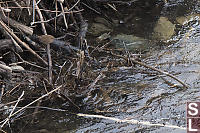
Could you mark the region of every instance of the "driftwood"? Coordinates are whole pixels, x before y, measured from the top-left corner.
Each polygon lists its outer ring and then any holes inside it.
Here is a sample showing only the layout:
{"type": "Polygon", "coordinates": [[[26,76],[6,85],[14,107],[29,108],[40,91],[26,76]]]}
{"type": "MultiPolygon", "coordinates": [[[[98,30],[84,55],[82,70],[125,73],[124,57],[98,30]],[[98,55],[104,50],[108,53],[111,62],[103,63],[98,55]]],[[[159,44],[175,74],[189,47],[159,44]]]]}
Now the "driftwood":
{"type": "Polygon", "coordinates": [[[22,40],[18,38],[7,26],[2,20],[0,20],[0,24],[4,29],[4,30],[10,34],[17,42],[23,46],[28,50],[41,61],[46,65],[48,65],[48,63],[42,58],[34,51],[28,46],[25,42],[21,41],[22,40]]]}
{"type": "Polygon", "coordinates": [[[2,46],[0,46],[2,49],[1,49],[2,51],[4,46],[5,48],[5,45],[10,46],[10,48],[7,47],[7,49],[12,49],[16,51],[17,52],[23,52],[22,48],[18,45],[18,44],[8,32],[4,30],[4,28],[0,26],[0,30],[3,35],[7,40],[0,40],[3,41],[2,44],[2,46]],[[12,42],[9,41],[11,38],[12,42]],[[11,44],[13,45],[8,45],[11,44]],[[9,44],[6,44],[7,43],[9,44]]]}

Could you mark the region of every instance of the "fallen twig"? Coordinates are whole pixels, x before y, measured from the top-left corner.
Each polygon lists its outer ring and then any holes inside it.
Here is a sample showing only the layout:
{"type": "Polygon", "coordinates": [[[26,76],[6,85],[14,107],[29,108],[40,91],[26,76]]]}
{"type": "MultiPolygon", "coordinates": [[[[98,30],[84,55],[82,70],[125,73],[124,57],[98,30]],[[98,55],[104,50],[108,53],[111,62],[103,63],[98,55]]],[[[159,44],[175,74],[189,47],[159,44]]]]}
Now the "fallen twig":
{"type": "Polygon", "coordinates": [[[16,36],[7,26],[2,20],[0,20],[0,24],[4,29],[5,30],[19,43],[23,46],[35,56],[46,65],[48,65],[48,63],[42,58],[34,51],[28,46],[25,42],[21,41],[21,39],[16,36]]]}
{"type": "MultiPolygon", "coordinates": [[[[5,85],[1,87],[0,99],[0,103],[1,103],[3,103],[2,102],[2,98],[4,93],[5,87],[5,85]]],[[[0,109],[1,108],[1,104],[0,104],[0,109]]]]}
{"type": "Polygon", "coordinates": [[[11,117],[19,102],[23,96],[24,94],[24,90],[21,95],[18,99],[15,105],[9,115],[4,121],[4,122],[0,127],[1,130],[5,124],[9,121],[11,117]]]}
{"type": "Polygon", "coordinates": [[[14,40],[12,36],[10,36],[11,40],[12,40],[16,50],[16,52],[23,52],[23,50],[15,40],[14,40]]]}
{"type": "Polygon", "coordinates": [[[44,19],[40,10],[35,0],[33,0],[34,4],[40,19],[42,28],[43,34],[47,35],[47,33],[44,23],[44,19]]]}
{"type": "MultiPolygon", "coordinates": [[[[28,107],[40,100],[49,95],[63,87],[63,85],[62,85],[58,87],[44,95],[43,95],[30,103],[20,109],[13,113],[11,114],[10,112],[9,118],[13,117],[15,115],[28,107]]],[[[9,120],[6,119],[8,119],[7,117],[4,121],[4,123],[9,120]]],[[[1,127],[2,128],[5,124],[2,124],[1,127]]],[[[17,98],[20,100],[21,98],[22,97],[17,98]]],[[[17,101],[16,105],[18,103],[17,101]]]]}
{"type": "Polygon", "coordinates": [[[8,71],[10,74],[12,71],[11,67],[8,66],[3,64],[0,64],[0,69],[2,69],[8,71]]]}
{"type": "Polygon", "coordinates": [[[59,0],[57,0],[60,4],[61,9],[64,21],[64,23],[67,31],[68,27],[68,26],[65,14],[64,12],[63,1],[59,0]]]}
{"type": "Polygon", "coordinates": [[[0,46],[0,52],[1,50],[10,49],[15,50],[17,52],[23,52],[23,50],[13,38],[12,36],[1,27],[0,30],[3,31],[3,35],[8,39],[1,39],[0,46]]]}
{"type": "Polygon", "coordinates": [[[101,73],[97,76],[99,77],[96,77],[96,78],[93,82],[88,85],[88,90],[89,90],[94,87],[99,80],[105,76],[103,73],[101,73]]]}
{"type": "Polygon", "coordinates": [[[108,117],[101,115],[97,115],[83,114],[80,113],[76,115],[78,116],[85,117],[94,118],[98,118],[110,120],[121,123],[125,123],[136,124],[148,126],[157,126],[161,127],[174,128],[183,130],[187,130],[186,129],[185,127],[181,127],[173,125],[165,124],[159,124],[159,123],[157,124],[151,123],[148,121],[142,121],[131,119],[133,120],[124,119],[120,119],[112,117],[108,117]]]}
{"type": "MultiPolygon", "coordinates": [[[[161,70],[151,66],[145,64],[139,61],[134,60],[136,59],[130,58],[130,62],[131,61],[136,64],[138,64],[142,66],[153,70],[165,75],[168,76],[177,81],[181,84],[184,86],[182,87],[188,88],[188,86],[183,82],[179,79],[171,74],[167,72],[165,72],[161,70]]],[[[126,60],[127,60],[127,58],[123,56],[119,55],[118,55],[111,53],[113,55],[117,57],[122,58],[126,60]]]]}
{"type": "MultiPolygon", "coordinates": [[[[48,69],[43,67],[29,62],[25,60],[17,53],[15,53],[19,58],[22,62],[20,63],[23,63],[27,65],[27,64],[31,66],[33,66],[37,68],[43,69],[44,70],[48,70],[48,69]]],[[[12,64],[13,63],[9,64],[12,65],[12,64]]],[[[14,63],[17,64],[19,63],[14,63]]]]}

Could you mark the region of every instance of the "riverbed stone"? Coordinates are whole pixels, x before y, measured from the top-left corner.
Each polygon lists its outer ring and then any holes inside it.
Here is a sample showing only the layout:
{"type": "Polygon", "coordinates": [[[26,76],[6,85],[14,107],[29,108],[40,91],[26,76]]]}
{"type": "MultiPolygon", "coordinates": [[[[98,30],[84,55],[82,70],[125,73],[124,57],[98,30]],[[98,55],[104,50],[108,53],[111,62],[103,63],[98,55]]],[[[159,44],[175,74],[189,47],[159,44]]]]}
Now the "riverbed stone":
{"type": "Polygon", "coordinates": [[[112,25],[109,21],[104,18],[100,17],[97,17],[93,20],[97,23],[99,23],[103,24],[108,27],[112,27],[112,25]]]}
{"type": "Polygon", "coordinates": [[[145,50],[149,47],[149,43],[148,40],[147,40],[143,38],[132,35],[123,34],[119,34],[113,37],[112,38],[112,42],[110,43],[114,44],[116,48],[123,48],[127,47],[125,48],[130,51],[134,51],[141,50],[141,51],[145,50]]]}
{"type": "Polygon", "coordinates": [[[199,22],[200,18],[200,14],[192,14],[185,16],[181,16],[176,18],[176,22],[181,25],[187,24],[189,22],[194,20],[198,20],[199,22]]]}
{"type": "Polygon", "coordinates": [[[112,32],[112,29],[108,27],[103,24],[99,23],[92,23],[91,26],[90,25],[88,31],[91,35],[95,36],[99,36],[104,33],[108,32],[112,32]]]}
{"type": "Polygon", "coordinates": [[[153,39],[155,39],[161,41],[166,41],[170,39],[174,34],[175,30],[175,25],[171,23],[168,19],[169,18],[164,17],[160,17],[155,26],[153,32],[153,36],[152,34],[153,39]]]}

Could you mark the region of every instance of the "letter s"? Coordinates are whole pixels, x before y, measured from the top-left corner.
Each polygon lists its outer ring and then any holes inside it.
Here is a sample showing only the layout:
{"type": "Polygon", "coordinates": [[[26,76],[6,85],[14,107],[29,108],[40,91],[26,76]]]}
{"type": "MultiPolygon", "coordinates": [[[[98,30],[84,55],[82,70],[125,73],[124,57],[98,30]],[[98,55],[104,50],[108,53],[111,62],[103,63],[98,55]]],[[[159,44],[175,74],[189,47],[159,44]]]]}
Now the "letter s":
{"type": "Polygon", "coordinates": [[[189,103],[188,107],[189,107],[190,110],[188,111],[189,115],[194,116],[198,114],[198,110],[197,107],[198,107],[197,103],[189,103]],[[195,107],[196,107],[196,108],[195,109],[195,107]],[[193,111],[190,111],[191,110],[193,111]]]}

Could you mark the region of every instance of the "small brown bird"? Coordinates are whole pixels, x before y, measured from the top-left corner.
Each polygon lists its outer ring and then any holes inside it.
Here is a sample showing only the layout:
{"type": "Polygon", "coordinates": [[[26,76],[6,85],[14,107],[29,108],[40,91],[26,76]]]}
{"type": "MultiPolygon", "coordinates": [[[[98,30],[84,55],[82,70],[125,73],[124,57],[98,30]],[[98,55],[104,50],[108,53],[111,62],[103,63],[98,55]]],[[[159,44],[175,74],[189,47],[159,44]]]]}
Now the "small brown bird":
{"type": "Polygon", "coordinates": [[[79,51],[80,49],[74,46],[70,45],[70,43],[68,42],[56,39],[54,36],[50,35],[42,35],[37,37],[39,42],[48,45],[46,44],[50,44],[51,47],[56,50],[59,49],[66,51],[69,55],[70,54],[74,51],[79,51]]]}
{"type": "Polygon", "coordinates": [[[54,36],[50,35],[40,35],[42,36],[38,36],[39,42],[43,43],[44,44],[49,44],[53,43],[54,39],[55,39],[54,36]]]}

